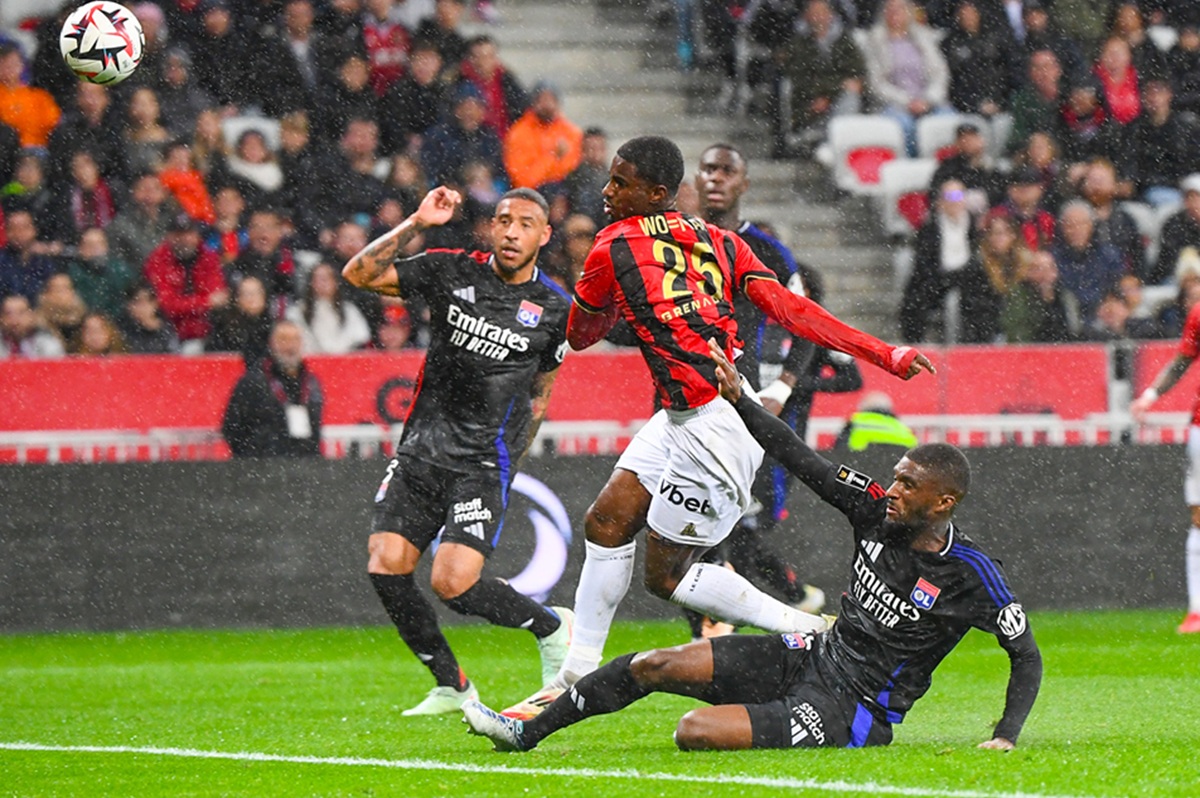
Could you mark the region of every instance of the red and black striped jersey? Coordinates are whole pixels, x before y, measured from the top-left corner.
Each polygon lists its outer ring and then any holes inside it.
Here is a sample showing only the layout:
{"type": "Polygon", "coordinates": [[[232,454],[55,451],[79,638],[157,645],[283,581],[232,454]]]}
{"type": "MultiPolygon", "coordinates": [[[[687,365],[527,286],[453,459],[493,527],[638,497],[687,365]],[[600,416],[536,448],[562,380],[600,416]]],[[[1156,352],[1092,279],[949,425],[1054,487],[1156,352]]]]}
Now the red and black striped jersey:
{"type": "Polygon", "coordinates": [[[575,289],[575,301],[585,310],[596,314],[615,303],[636,334],[664,407],[687,410],[707,403],[718,395],[715,367],[708,354],[708,339],[714,337],[730,358],[741,345],[733,309],[733,293],[754,279],[776,280],[776,275],[759,260],[739,236],[689,215],[671,211],[660,214],[630,217],[600,230],[575,289]]]}

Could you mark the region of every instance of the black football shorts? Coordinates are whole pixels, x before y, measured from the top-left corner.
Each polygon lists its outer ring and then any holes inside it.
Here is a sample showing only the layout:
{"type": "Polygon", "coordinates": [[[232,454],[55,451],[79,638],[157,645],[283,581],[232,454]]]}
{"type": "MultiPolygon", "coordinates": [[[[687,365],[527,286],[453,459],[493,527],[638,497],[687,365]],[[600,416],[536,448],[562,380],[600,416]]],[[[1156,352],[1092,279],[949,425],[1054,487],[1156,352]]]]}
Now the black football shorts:
{"type": "Polygon", "coordinates": [[[509,485],[502,483],[500,474],[495,468],[466,472],[444,468],[412,457],[398,456],[391,460],[375,498],[373,531],[398,533],[424,552],[443,528],[442,541],[463,544],[488,556],[497,545],[503,526],[509,485]]]}

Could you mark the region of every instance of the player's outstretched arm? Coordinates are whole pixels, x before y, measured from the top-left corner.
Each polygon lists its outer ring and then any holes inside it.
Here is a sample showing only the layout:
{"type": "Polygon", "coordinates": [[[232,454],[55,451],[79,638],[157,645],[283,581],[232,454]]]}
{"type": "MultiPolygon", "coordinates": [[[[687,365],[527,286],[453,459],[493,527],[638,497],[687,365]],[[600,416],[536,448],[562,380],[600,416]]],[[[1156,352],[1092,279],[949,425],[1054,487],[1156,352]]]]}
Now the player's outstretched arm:
{"type": "Polygon", "coordinates": [[[719,389],[722,396],[732,403],[746,425],[748,430],[768,454],[811,488],[823,496],[821,488],[832,464],[813,450],[785,423],[742,393],[739,373],[714,340],[709,339],[710,357],[715,361],[719,389]]]}
{"type": "Polygon", "coordinates": [[[567,328],[567,341],[573,350],[580,351],[589,347],[603,339],[614,326],[619,317],[619,310],[615,304],[594,311],[582,306],[577,299],[570,309],[567,328]]]}
{"type": "Polygon", "coordinates": [[[1031,630],[1027,630],[1014,640],[1000,635],[998,639],[1010,657],[1010,672],[1003,715],[994,730],[992,739],[983,743],[978,747],[1010,751],[1015,745],[1022,728],[1035,702],[1040,689],[1043,672],[1042,657],[1031,630]]]}
{"type": "Polygon", "coordinates": [[[1145,391],[1135,400],[1131,404],[1130,409],[1134,419],[1140,422],[1144,419],[1145,415],[1160,396],[1170,390],[1183,376],[1194,360],[1183,354],[1176,354],[1145,391]]]}
{"type": "Polygon", "coordinates": [[[909,379],[924,371],[934,373],[935,369],[927,357],[911,347],[890,345],[841,321],[816,303],[795,294],[772,279],[750,279],[744,290],[745,294],[757,307],[792,333],[823,346],[866,360],[903,379],[909,379]]]}
{"type": "Polygon", "coordinates": [[[440,185],[427,194],[416,211],[395,228],[373,241],[349,260],[342,270],[343,277],[354,286],[390,296],[400,296],[400,291],[394,263],[398,254],[409,242],[426,229],[444,224],[451,219],[462,198],[459,193],[440,185]]]}

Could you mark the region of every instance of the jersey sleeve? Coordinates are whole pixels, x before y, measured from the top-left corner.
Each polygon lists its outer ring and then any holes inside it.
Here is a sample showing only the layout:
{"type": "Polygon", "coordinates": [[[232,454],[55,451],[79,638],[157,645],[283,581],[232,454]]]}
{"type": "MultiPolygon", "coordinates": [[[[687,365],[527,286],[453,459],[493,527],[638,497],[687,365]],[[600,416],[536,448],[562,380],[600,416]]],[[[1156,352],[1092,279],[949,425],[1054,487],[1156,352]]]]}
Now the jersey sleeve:
{"type": "Polygon", "coordinates": [[[1186,318],[1179,345],[1178,354],[1193,360],[1200,355],[1200,302],[1192,307],[1186,318]]]}
{"type": "Polygon", "coordinates": [[[400,295],[405,300],[418,296],[424,299],[428,302],[439,286],[445,281],[447,273],[451,265],[443,253],[431,252],[426,251],[407,258],[398,258],[394,263],[400,295]]]}
{"type": "Polygon", "coordinates": [[[568,316],[565,308],[553,329],[550,342],[543,351],[539,360],[538,372],[548,372],[556,370],[562,363],[568,348],[566,337],[567,320],[568,316]]]}
{"type": "Polygon", "coordinates": [[[741,237],[734,233],[726,233],[733,242],[735,255],[733,266],[733,275],[738,289],[744,291],[749,281],[756,279],[762,279],[778,281],[775,272],[760,260],[741,237]]]}
{"type": "Polygon", "coordinates": [[[590,313],[599,313],[611,305],[613,301],[616,279],[610,252],[610,241],[606,239],[597,242],[587,257],[582,274],[575,285],[575,303],[590,313]]]}

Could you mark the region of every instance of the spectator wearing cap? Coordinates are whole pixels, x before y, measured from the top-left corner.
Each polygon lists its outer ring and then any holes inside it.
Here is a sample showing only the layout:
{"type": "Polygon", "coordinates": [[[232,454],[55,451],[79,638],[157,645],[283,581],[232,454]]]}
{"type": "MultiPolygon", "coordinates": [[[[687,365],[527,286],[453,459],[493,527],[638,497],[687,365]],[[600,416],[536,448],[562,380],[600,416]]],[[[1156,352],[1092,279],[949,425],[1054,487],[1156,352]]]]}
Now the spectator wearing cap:
{"type": "Polygon", "coordinates": [[[161,244],[165,236],[169,219],[181,211],[177,203],[169,195],[156,174],[148,172],[135,176],[131,185],[129,199],[106,230],[113,255],[131,266],[139,274],[151,252],[161,244]]]}
{"type": "Polygon", "coordinates": [[[1179,185],[1184,196],[1182,209],[1167,219],[1163,226],[1160,239],[1161,243],[1156,264],[1145,281],[1149,285],[1163,283],[1170,279],[1174,273],[1181,253],[1187,247],[1200,248],[1200,173],[1194,173],[1187,176],[1179,185]]]}
{"type": "Polygon", "coordinates": [[[503,144],[503,160],[512,188],[538,188],[544,185],[563,181],[581,162],[582,130],[561,113],[559,91],[549,82],[540,82],[533,87],[529,109],[510,127],[503,144]]]}
{"type": "Polygon", "coordinates": [[[254,363],[248,363],[246,371],[234,387],[223,416],[222,431],[234,457],[288,457],[319,456],[324,398],[320,381],[305,367],[303,338],[299,328],[290,321],[280,321],[270,331],[268,357],[254,363]]]}
{"type": "Polygon", "coordinates": [[[496,41],[487,35],[480,35],[469,40],[467,55],[460,68],[461,79],[476,88],[485,107],[484,124],[491,128],[502,139],[511,125],[525,110],[529,102],[524,90],[516,79],[501,62],[496,41]]]}
{"type": "Polygon", "coordinates": [[[1130,126],[1123,149],[1125,172],[1133,182],[1135,195],[1154,206],[1177,205],[1183,201],[1178,187],[1180,181],[1197,167],[1198,132],[1194,123],[1181,117],[1172,107],[1173,92],[1169,82],[1163,77],[1151,77],[1143,83],[1143,104],[1146,112],[1130,126]]]}
{"type": "Polygon", "coordinates": [[[1008,108],[1012,88],[1019,76],[1017,55],[1011,38],[1000,32],[987,31],[983,26],[978,0],[959,0],[953,26],[943,39],[940,46],[949,70],[949,102],[956,110],[966,113],[976,113],[990,117],[1008,108]]]}
{"type": "Polygon", "coordinates": [[[230,296],[218,256],[202,244],[198,224],[186,214],[180,213],[168,220],[166,238],[147,258],[144,273],[159,300],[163,314],[175,327],[186,351],[200,351],[204,340],[211,332],[210,311],[228,305],[230,296]]]}
{"type": "Polygon", "coordinates": [[[880,20],[869,30],[864,50],[870,91],[883,106],[882,113],[898,121],[904,130],[907,150],[910,156],[916,155],[916,119],[930,113],[945,113],[951,110],[948,104],[949,70],[938,45],[935,33],[928,27],[916,21],[910,0],[885,0],[880,12],[880,20]]]}
{"type": "Polygon", "coordinates": [[[192,58],[185,48],[174,46],[167,49],[164,55],[161,76],[155,87],[157,91],[163,123],[174,136],[190,136],[195,130],[197,118],[202,111],[215,105],[212,96],[198,85],[192,74],[192,58]]]}
{"type": "Polygon", "coordinates": [[[461,179],[461,168],[470,161],[482,161],[490,167],[494,175],[505,175],[500,138],[485,122],[487,109],[482,97],[473,84],[461,82],[455,92],[450,117],[429,130],[422,143],[420,154],[423,169],[433,184],[458,183],[461,179]]]}
{"type": "Polygon", "coordinates": [[[963,183],[967,190],[968,208],[974,213],[981,213],[1003,197],[1004,179],[993,170],[987,154],[987,144],[982,132],[975,123],[966,122],[957,126],[952,154],[942,160],[935,171],[931,182],[931,186],[939,186],[946,181],[952,179],[963,183]]]}
{"type": "Polygon", "coordinates": [[[1027,249],[1034,251],[1046,248],[1055,240],[1055,219],[1042,205],[1044,194],[1043,175],[1037,170],[1026,165],[1015,170],[1010,177],[1006,200],[991,210],[988,215],[1003,215],[1013,220],[1017,227],[1027,249]]]}
{"type": "Polygon", "coordinates": [[[791,81],[791,118],[782,120],[786,128],[784,139],[787,147],[807,147],[824,140],[827,120],[835,116],[861,112],[866,74],[866,67],[862,55],[851,34],[834,12],[829,0],[810,0],[805,7],[802,26],[798,26],[783,55],[783,73],[791,81]]]}
{"type": "Polygon", "coordinates": [[[1117,288],[1119,280],[1127,272],[1121,254],[1109,244],[1097,242],[1094,236],[1094,213],[1090,205],[1081,199],[1065,203],[1059,214],[1059,237],[1051,250],[1060,273],[1061,284],[1077,298],[1085,324],[1090,323],[1101,300],[1106,293],[1117,288]]]}
{"type": "Polygon", "coordinates": [[[379,108],[382,140],[387,151],[395,153],[416,151],[426,131],[438,122],[448,110],[448,86],[441,76],[444,60],[434,43],[419,39],[413,44],[407,73],[390,87],[379,108]]]}
{"type": "Polygon", "coordinates": [[[579,164],[564,181],[564,189],[568,213],[579,213],[590,217],[598,229],[605,226],[610,222],[603,210],[604,200],[601,192],[608,180],[609,160],[607,135],[601,127],[590,127],[584,130],[581,146],[581,159],[579,164]]]}
{"type": "Polygon", "coordinates": [[[1043,48],[1029,53],[1027,80],[1012,99],[1013,126],[1008,143],[1008,152],[1015,152],[1025,147],[1029,138],[1034,132],[1057,130],[1059,123],[1059,108],[1063,100],[1062,71],[1059,59],[1051,49],[1043,48]]]}
{"type": "Polygon", "coordinates": [[[0,44],[0,121],[14,129],[17,133],[22,147],[46,147],[51,133],[61,117],[61,110],[51,95],[43,89],[26,85],[22,78],[25,65],[24,59],[15,44],[5,42],[0,44]]]}
{"type": "Polygon", "coordinates": [[[386,352],[398,352],[403,351],[414,346],[416,342],[412,338],[412,320],[404,305],[387,305],[384,310],[382,322],[378,331],[378,345],[374,348],[386,352]]]}

